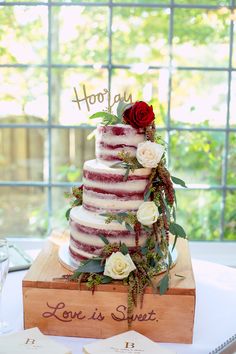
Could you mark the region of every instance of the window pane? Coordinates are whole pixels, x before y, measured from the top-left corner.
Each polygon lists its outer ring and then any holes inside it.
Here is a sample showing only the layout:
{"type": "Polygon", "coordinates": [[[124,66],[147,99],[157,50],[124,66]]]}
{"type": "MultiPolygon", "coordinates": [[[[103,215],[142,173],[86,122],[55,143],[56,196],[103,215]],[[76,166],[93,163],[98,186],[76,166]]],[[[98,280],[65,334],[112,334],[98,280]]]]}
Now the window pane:
{"type": "Polygon", "coordinates": [[[228,163],[228,171],[227,182],[229,185],[233,185],[236,186],[236,135],[235,133],[231,133],[230,135],[229,133],[229,144],[228,163]]]}
{"type": "Polygon", "coordinates": [[[47,174],[47,168],[45,165],[45,157],[46,133],[44,129],[9,128],[0,129],[0,180],[7,181],[46,181],[48,177],[47,174]]]}
{"type": "Polygon", "coordinates": [[[180,131],[176,132],[171,132],[170,147],[170,167],[173,175],[183,179],[188,184],[201,184],[208,185],[221,184],[222,175],[223,151],[225,138],[225,134],[221,132],[191,132],[180,131]]]}
{"type": "Polygon", "coordinates": [[[236,191],[227,191],[226,200],[225,220],[225,233],[224,235],[225,239],[229,240],[233,241],[232,240],[236,241],[236,211],[235,207],[236,203],[236,191]]]}
{"type": "Polygon", "coordinates": [[[176,126],[196,126],[225,127],[226,123],[227,99],[228,81],[227,73],[221,72],[185,71],[176,71],[173,75],[173,82],[171,100],[171,123],[176,126]]]}
{"type": "Polygon", "coordinates": [[[46,203],[47,197],[47,190],[42,187],[0,187],[0,236],[17,236],[17,237],[30,235],[34,237],[41,236],[45,236],[48,228],[48,215],[46,203]]]}
{"type": "Polygon", "coordinates": [[[234,9],[233,13],[231,15],[232,20],[234,20],[234,29],[233,44],[233,48],[232,63],[233,67],[236,68],[236,33],[235,29],[236,13],[236,9],[234,9]]]}
{"type": "Polygon", "coordinates": [[[174,26],[173,45],[174,61],[176,65],[191,66],[228,66],[229,42],[229,22],[230,11],[225,8],[216,10],[188,9],[176,9],[174,16],[174,26]]]}
{"type": "MultiPolygon", "coordinates": [[[[38,0],[27,0],[27,3],[31,4],[32,3],[38,2],[38,0]]],[[[15,0],[4,0],[4,2],[11,3],[11,2],[15,2],[15,0]]],[[[40,2],[46,3],[49,1],[47,0],[40,0],[40,2]]],[[[25,2],[25,0],[17,0],[17,2],[25,2]]],[[[3,0],[0,1],[1,2],[3,2],[3,0]]]]}
{"type": "Polygon", "coordinates": [[[83,172],[83,164],[85,160],[94,159],[95,157],[95,138],[88,140],[89,135],[94,129],[53,129],[52,132],[52,173],[54,181],[65,182],[77,182],[82,180],[83,172]]]}
{"type": "Polygon", "coordinates": [[[70,198],[66,198],[65,194],[67,193],[71,193],[71,188],[69,187],[53,187],[52,190],[52,212],[51,227],[53,228],[65,230],[68,229],[68,221],[65,216],[66,212],[70,207],[70,198]]]}
{"type": "Polygon", "coordinates": [[[129,7],[131,8],[114,7],[113,14],[113,19],[112,30],[113,34],[112,41],[112,55],[113,63],[118,64],[127,64],[142,63],[148,65],[159,65],[168,63],[168,39],[169,17],[169,10],[154,8],[129,7]]]}
{"type": "MultiPolygon", "coordinates": [[[[136,3],[146,4],[150,3],[158,5],[163,5],[170,4],[171,0],[154,0],[156,1],[150,0],[134,0],[136,1],[132,1],[136,3]]],[[[116,2],[121,3],[121,2],[123,3],[127,3],[131,4],[132,7],[132,3],[131,0],[112,0],[113,3],[118,3],[116,2]]]]}
{"type": "Polygon", "coordinates": [[[177,218],[179,224],[183,225],[189,239],[192,240],[218,240],[220,236],[220,226],[221,218],[220,214],[221,206],[222,199],[221,192],[214,191],[196,190],[177,190],[177,199],[178,203],[177,218]]]}
{"type": "MultiPolygon", "coordinates": [[[[135,0],[135,3],[141,3],[146,4],[150,3],[154,4],[152,3],[159,5],[166,4],[170,4],[170,1],[172,0],[154,0],[156,1],[150,0],[135,0]]],[[[119,2],[132,4],[131,0],[113,0],[114,3],[119,2]]]]}
{"type": "Polygon", "coordinates": [[[0,7],[0,21],[1,25],[0,40],[0,64],[21,63],[37,64],[45,63],[47,59],[47,8],[43,6],[14,6],[6,7],[8,6],[0,7]]]}
{"type": "Polygon", "coordinates": [[[80,6],[76,7],[70,6],[52,7],[52,57],[53,63],[82,64],[88,64],[99,63],[106,64],[108,60],[108,39],[107,35],[108,17],[108,7],[86,7],[80,6]]]}
{"type": "Polygon", "coordinates": [[[2,68],[0,70],[0,100],[1,104],[0,113],[0,125],[4,123],[23,123],[42,124],[46,122],[48,114],[47,78],[47,73],[46,69],[38,68],[30,68],[26,69],[20,68],[2,68]]]}
{"type": "Polygon", "coordinates": [[[100,103],[98,102],[90,106],[90,112],[87,108],[85,102],[81,102],[81,111],[78,107],[77,103],[71,101],[75,99],[74,87],[76,88],[79,99],[84,98],[83,85],[85,85],[87,95],[97,94],[99,92],[103,92],[104,88],[108,88],[108,73],[106,69],[98,69],[96,70],[84,68],[78,69],[52,69],[52,119],[54,123],[66,125],[73,124],[78,124],[86,123],[93,124],[95,123],[87,118],[96,111],[103,110],[105,109],[105,103],[100,103]]]}
{"type": "Polygon", "coordinates": [[[236,126],[236,73],[234,72],[232,73],[231,90],[231,94],[230,111],[230,122],[231,126],[235,128],[236,126]]]}
{"type": "Polygon", "coordinates": [[[209,6],[218,5],[220,6],[225,5],[230,5],[230,0],[174,0],[174,3],[178,4],[195,5],[211,5],[209,6]]]}
{"type": "MultiPolygon", "coordinates": [[[[65,2],[69,3],[82,3],[80,2],[87,3],[107,3],[108,6],[109,4],[109,0],[68,0],[65,2]]],[[[59,3],[64,2],[66,1],[64,0],[52,0],[52,2],[57,2],[59,3]]]]}
{"type": "Polygon", "coordinates": [[[155,113],[157,126],[164,126],[167,113],[168,87],[168,71],[164,69],[160,70],[149,70],[143,73],[139,73],[137,66],[137,71],[133,70],[121,69],[117,69],[113,70],[112,79],[112,94],[123,94],[125,92],[132,95],[132,101],[143,100],[152,104],[155,113]]]}

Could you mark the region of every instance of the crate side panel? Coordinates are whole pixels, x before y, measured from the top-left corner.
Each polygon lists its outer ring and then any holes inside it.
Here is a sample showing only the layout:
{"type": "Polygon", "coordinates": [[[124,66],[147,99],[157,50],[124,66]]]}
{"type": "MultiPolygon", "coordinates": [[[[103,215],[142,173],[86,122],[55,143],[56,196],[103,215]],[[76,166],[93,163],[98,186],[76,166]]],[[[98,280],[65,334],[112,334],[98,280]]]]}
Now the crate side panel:
{"type": "MultiPolygon", "coordinates": [[[[127,317],[127,293],[118,292],[114,297],[112,292],[98,291],[94,293],[85,291],[58,289],[43,289],[28,287],[23,287],[24,314],[24,324],[25,328],[37,326],[43,333],[54,335],[99,338],[106,338],[128,330],[127,317]]],[[[171,295],[145,294],[144,301],[142,309],[138,307],[135,310],[131,329],[135,330],[155,341],[164,342],[192,343],[195,303],[195,297],[190,295],[171,295]]]]}

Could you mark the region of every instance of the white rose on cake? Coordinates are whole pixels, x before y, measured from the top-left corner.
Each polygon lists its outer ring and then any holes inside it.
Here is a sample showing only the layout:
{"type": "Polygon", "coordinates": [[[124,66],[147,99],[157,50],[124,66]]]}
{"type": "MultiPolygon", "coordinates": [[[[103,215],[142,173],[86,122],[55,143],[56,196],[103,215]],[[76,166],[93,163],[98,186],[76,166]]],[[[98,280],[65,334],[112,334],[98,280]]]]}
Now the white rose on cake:
{"type": "Polygon", "coordinates": [[[133,262],[129,254],[124,255],[120,252],[114,252],[114,254],[113,252],[109,258],[108,257],[105,264],[104,275],[108,276],[114,279],[122,279],[127,278],[131,271],[132,271],[136,269],[136,267],[133,262]]]}
{"type": "Polygon", "coordinates": [[[150,168],[156,168],[161,159],[165,149],[163,145],[153,142],[149,141],[145,141],[138,144],[136,155],[138,161],[143,167],[150,168]]]}
{"type": "Polygon", "coordinates": [[[156,205],[153,201],[148,201],[150,202],[143,202],[139,207],[137,213],[137,218],[140,223],[144,225],[149,226],[156,222],[159,215],[158,209],[156,205]]]}

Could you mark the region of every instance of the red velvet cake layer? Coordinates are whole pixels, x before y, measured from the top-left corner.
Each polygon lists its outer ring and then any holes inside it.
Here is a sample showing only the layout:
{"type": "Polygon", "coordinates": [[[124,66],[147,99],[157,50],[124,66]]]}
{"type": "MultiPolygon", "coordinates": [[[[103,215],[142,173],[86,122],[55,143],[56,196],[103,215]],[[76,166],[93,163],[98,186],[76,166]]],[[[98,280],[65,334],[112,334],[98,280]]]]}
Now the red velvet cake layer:
{"type": "Polygon", "coordinates": [[[145,140],[144,129],[135,129],[129,125],[118,125],[116,126],[100,126],[97,128],[96,143],[96,158],[107,163],[111,164],[121,160],[119,154],[123,151],[127,152],[132,156],[136,156],[136,150],[139,143],[145,140]]]}

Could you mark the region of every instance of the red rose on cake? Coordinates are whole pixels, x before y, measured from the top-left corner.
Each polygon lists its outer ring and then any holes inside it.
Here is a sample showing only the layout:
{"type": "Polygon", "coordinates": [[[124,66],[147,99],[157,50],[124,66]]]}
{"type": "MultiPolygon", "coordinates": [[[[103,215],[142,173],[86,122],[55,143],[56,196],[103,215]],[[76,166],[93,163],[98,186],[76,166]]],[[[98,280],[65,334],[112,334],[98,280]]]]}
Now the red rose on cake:
{"type": "Polygon", "coordinates": [[[142,101],[138,101],[135,103],[130,107],[126,109],[123,113],[123,118],[125,123],[129,124],[134,128],[145,128],[152,123],[155,117],[152,105],[150,106],[146,103],[142,101]]]}

